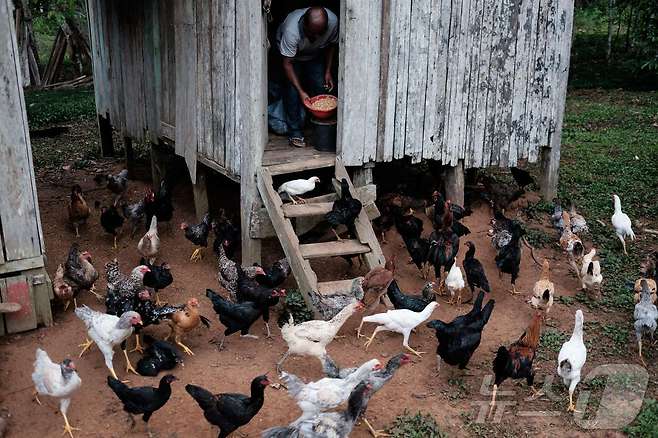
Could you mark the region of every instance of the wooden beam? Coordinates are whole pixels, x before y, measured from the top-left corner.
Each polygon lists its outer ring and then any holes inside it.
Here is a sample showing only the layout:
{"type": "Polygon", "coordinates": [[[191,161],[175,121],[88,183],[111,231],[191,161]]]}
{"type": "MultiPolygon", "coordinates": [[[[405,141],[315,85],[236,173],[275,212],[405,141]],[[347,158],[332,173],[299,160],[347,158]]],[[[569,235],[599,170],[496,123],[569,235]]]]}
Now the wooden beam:
{"type": "Polygon", "coordinates": [[[271,174],[272,175],[278,175],[287,174],[322,168],[333,167],[335,163],[335,156],[329,155],[310,159],[281,164],[272,165],[267,167],[271,174]]]}
{"type": "Polygon", "coordinates": [[[345,255],[364,254],[370,252],[371,250],[369,246],[363,244],[357,240],[351,239],[342,239],[344,240],[307,244],[303,244],[299,246],[302,255],[304,259],[310,259],[331,257],[345,255]]]}
{"type": "Polygon", "coordinates": [[[126,168],[128,170],[128,174],[130,179],[135,179],[135,158],[133,146],[132,138],[125,136],[124,139],[125,154],[126,168]]]}
{"type": "Polygon", "coordinates": [[[353,177],[352,180],[355,187],[365,186],[373,183],[373,170],[375,165],[374,162],[369,162],[360,167],[354,167],[352,173],[353,177]]]}
{"type": "Polygon", "coordinates": [[[102,157],[113,157],[115,153],[112,132],[112,127],[109,114],[105,116],[98,114],[98,122],[99,132],[101,147],[101,153],[102,157]]]}
{"type": "Polygon", "coordinates": [[[167,170],[169,158],[168,155],[164,149],[164,145],[161,143],[151,143],[150,151],[151,163],[151,167],[152,187],[159,187],[162,180],[167,178],[167,170]]]}
{"type": "Polygon", "coordinates": [[[460,206],[464,206],[464,160],[458,160],[457,166],[452,167],[448,167],[445,173],[445,179],[446,199],[452,200],[451,202],[460,206]]]}
{"type": "Polygon", "coordinates": [[[196,181],[193,185],[194,204],[197,220],[200,221],[209,210],[209,205],[207,189],[207,178],[206,169],[198,165],[196,175],[196,181]]]}
{"type": "Polygon", "coordinates": [[[27,258],[13,261],[9,261],[0,265],[0,275],[3,275],[16,272],[20,272],[33,269],[39,268],[44,266],[44,260],[43,256],[36,256],[38,257],[27,258]]]}
{"type": "Polygon", "coordinates": [[[540,188],[541,195],[546,201],[550,201],[556,197],[559,178],[560,145],[559,140],[558,139],[552,147],[545,147],[541,149],[541,163],[540,188]]]}

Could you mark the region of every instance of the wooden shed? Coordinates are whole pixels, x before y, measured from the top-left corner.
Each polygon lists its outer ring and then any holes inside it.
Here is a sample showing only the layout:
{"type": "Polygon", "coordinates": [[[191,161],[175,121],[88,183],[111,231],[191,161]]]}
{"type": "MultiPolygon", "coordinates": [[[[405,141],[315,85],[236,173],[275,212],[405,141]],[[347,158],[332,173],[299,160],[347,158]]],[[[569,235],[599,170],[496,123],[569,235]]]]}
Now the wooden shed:
{"type": "MultiPolygon", "coordinates": [[[[542,192],[551,198],[556,188],[573,19],[573,0],[335,0],[339,18],[338,106],[337,153],[292,149],[268,135],[267,116],[268,9],[281,2],[266,0],[88,0],[97,108],[103,138],[112,125],[127,138],[148,139],[155,145],[162,140],[174,144],[176,154],[185,158],[203,214],[204,172],[211,169],[241,183],[243,264],[260,260],[260,238],[276,233],[289,257],[297,245],[288,217],[311,215],[311,211],[283,211],[288,207],[273,205],[267,194],[271,176],[336,165],[351,167],[360,193],[371,193],[372,167],[378,163],[408,157],[415,163],[427,158],[447,165],[448,191],[455,202],[463,201],[463,169],[472,167],[515,166],[521,158],[533,162],[543,160],[542,192]]],[[[371,263],[382,262],[380,246],[366,237],[360,243],[376,254],[371,263]]],[[[307,287],[317,291],[319,286],[312,276],[307,287]]],[[[314,209],[317,216],[331,199],[321,199],[325,205],[314,209]]],[[[293,265],[297,281],[302,267],[293,265]]]]}
{"type": "Polygon", "coordinates": [[[45,251],[40,220],[28,127],[22,88],[21,69],[19,65],[19,53],[14,29],[13,4],[10,0],[0,0],[0,81],[3,85],[0,89],[0,335],[34,329],[39,324],[52,325],[50,302],[52,288],[44,266],[45,251]]]}

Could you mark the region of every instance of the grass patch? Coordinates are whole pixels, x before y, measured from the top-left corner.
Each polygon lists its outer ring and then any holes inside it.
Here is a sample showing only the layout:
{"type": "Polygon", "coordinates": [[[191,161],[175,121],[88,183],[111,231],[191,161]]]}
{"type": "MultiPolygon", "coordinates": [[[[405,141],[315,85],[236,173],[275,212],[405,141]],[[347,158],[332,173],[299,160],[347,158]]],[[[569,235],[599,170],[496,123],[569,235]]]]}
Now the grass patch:
{"type": "Polygon", "coordinates": [[[430,414],[426,414],[419,412],[412,414],[405,410],[403,414],[396,417],[391,425],[387,427],[386,431],[392,438],[441,438],[449,436],[446,433],[442,432],[437,422],[430,414]]]}
{"type": "Polygon", "coordinates": [[[653,399],[646,399],[640,412],[632,424],[624,429],[624,432],[631,437],[642,437],[658,436],[658,402],[653,399]]]}
{"type": "Polygon", "coordinates": [[[526,238],[529,244],[536,248],[542,248],[550,245],[555,242],[555,237],[548,234],[545,231],[538,229],[526,227],[526,238]]]}
{"type": "Polygon", "coordinates": [[[96,112],[95,107],[95,98],[93,88],[80,88],[82,89],[66,90],[26,91],[25,96],[27,113],[29,124],[31,129],[37,129],[61,123],[70,123],[85,119],[93,118],[96,112]]]}
{"type": "Polygon", "coordinates": [[[542,332],[539,343],[538,354],[543,360],[550,360],[554,358],[561,348],[563,343],[568,340],[569,336],[556,329],[548,328],[542,332]]]}

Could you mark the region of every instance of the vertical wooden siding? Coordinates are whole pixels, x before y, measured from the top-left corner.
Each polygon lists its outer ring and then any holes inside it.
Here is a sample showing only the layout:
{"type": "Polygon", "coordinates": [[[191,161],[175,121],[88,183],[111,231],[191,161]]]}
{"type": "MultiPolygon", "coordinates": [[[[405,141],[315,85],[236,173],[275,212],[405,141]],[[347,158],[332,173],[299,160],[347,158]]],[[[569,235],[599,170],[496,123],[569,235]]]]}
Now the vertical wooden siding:
{"type": "Polygon", "coordinates": [[[573,0],[387,0],[364,2],[343,0],[343,16],[341,22],[341,60],[343,64],[339,116],[339,151],[347,165],[359,165],[374,158],[378,161],[388,161],[406,156],[417,162],[424,158],[440,160],[446,164],[455,165],[464,158],[466,167],[511,166],[523,157],[536,162],[541,147],[549,145],[552,132],[560,126],[564,105],[564,88],[567,78],[573,11],[573,0]],[[368,98],[373,84],[378,84],[381,93],[377,101],[368,98]],[[378,28],[382,31],[379,39],[373,37],[371,30],[378,28]],[[377,146],[373,156],[371,141],[374,137],[377,146]],[[380,48],[373,48],[376,39],[380,48]]]}

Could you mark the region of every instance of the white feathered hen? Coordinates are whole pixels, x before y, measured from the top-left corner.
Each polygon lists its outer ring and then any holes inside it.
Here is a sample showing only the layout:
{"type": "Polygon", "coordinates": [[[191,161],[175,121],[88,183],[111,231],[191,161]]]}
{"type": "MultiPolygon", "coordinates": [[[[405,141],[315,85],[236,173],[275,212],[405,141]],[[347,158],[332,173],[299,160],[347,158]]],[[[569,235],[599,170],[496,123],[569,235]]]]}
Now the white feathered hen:
{"type": "Polygon", "coordinates": [[[632,228],[632,223],[628,215],[622,212],[621,203],[619,196],[615,194],[613,195],[614,205],[614,213],[611,218],[611,221],[616,233],[622,244],[624,254],[627,254],[625,242],[625,238],[629,237],[631,241],[635,241],[635,235],[632,228]]]}
{"type": "Polygon", "coordinates": [[[133,326],[142,325],[141,317],[138,312],[131,311],[125,312],[119,317],[98,312],[93,310],[86,306],[82,306],[75,309],[76,316],[85,323],[88,330],[87,332],[92,341],[87,340],[82,346],[84,347],[80,354],[80,358],[86,350],[94,343],[98,346],[104,357],[106,366],[110,371],[114,378],[118,379],[113,367],[113,348],[117,345],[121,344],[126,361],[126,371],[131,371],[138,374],[132,366],[126,352],[124,341],[133,334],[133,326]]]}
{"type": "Polygon", "coordinates": [[[308,179],[298,179],[290,181],[284,183],[278,188],[277,193],[287,193],[290,197],[293,203],[296,204],[299,202],[302,203],[306,202],[301,198],[299,196],[315,189],[315,185],[320,182],[319,177],[314,176],[308,179]]]}
{"type": "MultiPolygon", "coordinates": [[[[45,395],[60,399],[60,411],[65,420],[64,431],[73,438],[72,431],[78,429],[71,426],[67,417],[67,411],[70,404],[70,399],[74,392],[80,388],[81,384],[81,380],[77,374],[75,365],[73,361],[69,359],[65,359],[59,364],[54,363],[43,349],[37,348],[36,353],[36,359],[34,363],[34,371],[32,374],[32,379],[34,383],[36,392],[41,395],[45,395]]],[[[41,403],[36,395],[36,400],[40,405],[41,403]]]]}
{"type": "Polygon", "coordinates": [[[308,418],[338,406],[348,399],[351,392],[361,381],[366,379],[372,371],[376,371],[382,368],[381,363],[376,358],[364,363],[353,373],[343,379],[337,378],[324,378],[317,381],[306,384],[299,378],[295,375],[284,372],[281,374],[281,378],[284,382],[290,395],[296,400],[303,413],[302,418],[308,418]]]}
{"type": "Polygon", "coordinates": [[[387,330],[399,333],[403,335],[403,346],[411,352],[420,357],[423,352],[418,352],[411,348],[408,344],[409,337],[413,329],[428,319],[434,310],[439,304],[435,301],[428,304],[420,313],[405,309],[400,309],[390,310],[385,313],[374,314],[363,318],[361,322],[372,322],[380,324],[374,330],[372,335],[365,344],[366,350],[372,342],[378,332],[387,330]]]}
{"type": "Polygon", "coordinates": [[[558,357],[558,361],[557,374],[562,378],[564,383],[569,389],[569,404],[568,411],[575,411],[575,406],[573,402],[573,394],[577,385],[581,378],[581,371],[586,361],[587,351],[583,339],[583,327],[584,319],[582,311],[578,309],[575,315],[575,326],[571,338],[562,345],[558,357]]]}
{"type": "Polygon", "coordinates": [[[593,260],[597,250],[593,247],[588,254],[583,257],[581,271],[582,289],[592,292],[600,289],[603,277],[602,278],[600,262],[597,260],[593,260]]]}
{"type": "Polygon", "coordinates": [[[445,280],[445,284],[450,294],[450,299],[449,303],[452,304],[454,303],[454,298],[456,292],[457,294],[457,302],[461,307],[461,292],[465,286],[465,283],[461,269],[458,265],[456,256],[454,262],[450,269],[447,276],[445,280]]]}
{"type": "Polygon", "coordinates": [[[158,233],[156,216],[153,216],[151,222],[149,230],[146,233],[140,240],[137,247],[140,254],[152,264],[154,263],[160,248],[160,241],[158,233]]]}

